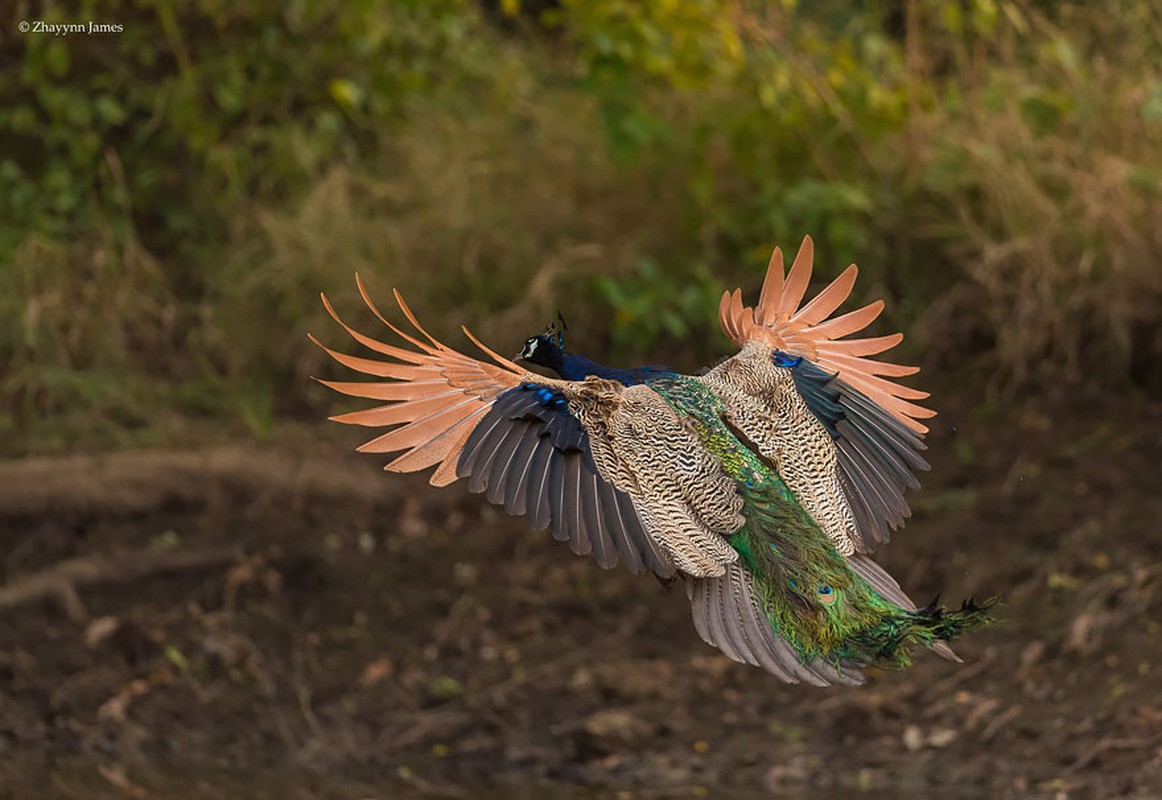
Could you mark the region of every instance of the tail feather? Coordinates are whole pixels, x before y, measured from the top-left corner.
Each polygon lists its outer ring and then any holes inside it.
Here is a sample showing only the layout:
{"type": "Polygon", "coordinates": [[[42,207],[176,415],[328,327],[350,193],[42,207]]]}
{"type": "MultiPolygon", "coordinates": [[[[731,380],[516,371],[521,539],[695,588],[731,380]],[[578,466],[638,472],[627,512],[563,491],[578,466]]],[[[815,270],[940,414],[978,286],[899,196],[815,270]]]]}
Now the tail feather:
{"type": "MultiPolygon", "coordinates": [[[[878,564],[866,555],[857,553],[847,557],[849,566],[883,598],[907,611],[914,611],[919,607],[902,589],[897,581],[878,564]]],[[[947,660],[962,663],[962,659],[957,655],[946,641],[938,639],[929,644],[930,649],[947,660]]],[[[938,605],[938,596],[931,605],[938,605]]]]}
{"type": "Polygon", "coordinates": [[[946,643],[996,620],[989,611],[999,601],[996,597],[979,604],[970,597],[957,609],[951,610],[938,604],[938,599],[924,607],[885,616],[877,625],[867,627],[853,634],[849,646],[855,650],[866,654],[874,665],[892,668],[905,668],[910,660],[907,655],[908,645],[915,644],[926,645],[950,660],[960,660],[946,643]]]}
{"type": "Polygon", "coordinates": [[[963,601],[959,609],[953,610],[934,604],[914,612],[917,617],[917,624],[921,625],[931,632],[937,639],[949,641],[996,620],[990,611],[999,601],[998,597],[992,597],[979,604],[972,596],[963,601]]]}
{"type": "Polygon", "coordinates": [[[687,593],[691,602],[695,628],[703,640],[719,649],[732,660],[757,666],[789,683],[803,682],[819,686],[864,683],[863,674],[855,666],[831,664],[820,658],[805,660],[798,656],[790,644],[775,633],[767,616],[761,609],[755,597],[750,573],[737,563],[726,565],[724,576],[690,580],[687,584],[687,593]]]}

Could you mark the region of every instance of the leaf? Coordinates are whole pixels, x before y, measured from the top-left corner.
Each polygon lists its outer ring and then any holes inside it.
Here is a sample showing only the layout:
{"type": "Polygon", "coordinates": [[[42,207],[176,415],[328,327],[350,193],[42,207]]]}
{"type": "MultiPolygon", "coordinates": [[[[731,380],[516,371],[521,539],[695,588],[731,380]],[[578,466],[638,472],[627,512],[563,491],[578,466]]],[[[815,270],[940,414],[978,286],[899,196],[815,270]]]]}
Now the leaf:
{"type": "Polygon", "coordinates": [[[163,654],[168,661],[183,672],[188,672],[190,667],[188,660],[178,647],[166,644],[163,648],[163,654]]]}
{"type": "Polygon", "coordinates": [[[328,92],[331,97],[339,106],[348,111],[356,109],[362,104],[364,95],[362,89],[352,81],[345,79],[332,79],[328,85],[328,92]]]}

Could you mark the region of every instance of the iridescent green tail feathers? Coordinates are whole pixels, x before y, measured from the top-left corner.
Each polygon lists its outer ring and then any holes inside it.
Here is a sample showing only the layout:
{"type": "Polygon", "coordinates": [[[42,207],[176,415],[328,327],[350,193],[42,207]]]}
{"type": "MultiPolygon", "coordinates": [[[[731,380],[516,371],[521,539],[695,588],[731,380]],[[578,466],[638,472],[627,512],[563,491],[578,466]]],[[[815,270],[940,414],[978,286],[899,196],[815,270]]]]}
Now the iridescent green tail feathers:
{"type": "Polygon", "coordinates": [[[823,686],[833,683],[862,684],[862,668],[899,669],[909,667],[915,647],[927,647],[945,658],[960,661],[947,643],[970,631],[994,621],[990,610],[998,600],[994,598],[979,604],[970,599],[953,611],[935,602],[917,609],[888,574],[865,557],[857,557],[853,564],[861,578],[855,580],[865,591],[861,600],[811,610],[795,600],[795,609],[786,608],[783,593],[774,593],[747,568],[732,564],[722,577],[691,580],[687,585],[695,627],[702,638],[734,660],[758,666],[786,680],[823,686]]]}
{"type": "Polygon", "coordinates": [[[929,605],[912,613],[917,617],[916,624],[930,632],[933,640],[952,641],[967,633],[995,622],[997,618],[992,614],[992,610],[1001,600],[996,595],[978,603],[973,596],[962,601],[959,609],[951,610],[939,604],[939,595],[929,605]]]}
{"type": "MultiPolygon", "coordinates": [[[[962,635],[995,621],[990,609],[999,601],[994,597],[979,604],[972,598],[963,601],[960,608],[953,610],[939,605],[939,597],[927,606],[910,611],[901,609],[898,613],[885,616],[878,624],[853,632],[850,638],[851,653],[849,657],[859,659],[861,665],[892,669],[903,669],[911,664],[910,648],[915,645],[934,647],[943,642],[951,642],[962,635]]],[[[946,647],[937,649],[941,654],[955,658],[951,650],[946,647]]]]}

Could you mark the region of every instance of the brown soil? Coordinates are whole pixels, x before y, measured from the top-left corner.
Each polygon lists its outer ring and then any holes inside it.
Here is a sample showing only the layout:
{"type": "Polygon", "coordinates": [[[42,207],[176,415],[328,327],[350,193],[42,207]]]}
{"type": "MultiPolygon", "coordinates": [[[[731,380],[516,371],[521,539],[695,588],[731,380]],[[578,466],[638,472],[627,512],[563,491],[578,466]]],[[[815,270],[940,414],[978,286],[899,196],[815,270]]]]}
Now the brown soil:
{"type": "Polygon", "coordinates": [[[1002,623],[959,643],[963,666],[922,654],[907,673],[876,673],[865,688],[789,687],[754,669],[731,663],[697,640],[682,588],[599,568],[457,488],[436,491],[419,478],[381,475],[373,457],[339,458],[350,440],[324,440],[279,451],[243,449],[9,462],[0,471],[0,798],[541,797],[836,796],[836,792],[896,797],[1162,797],[1162,499],[1156,469],[1162,461],[1162,407],[1095,406],[1070,414],[1027,409],[1003,419],[946,411],[931,441],[934,469],[915,501],[916,516],[881,559],[916,597],[1003,594],[1002,623]]]}

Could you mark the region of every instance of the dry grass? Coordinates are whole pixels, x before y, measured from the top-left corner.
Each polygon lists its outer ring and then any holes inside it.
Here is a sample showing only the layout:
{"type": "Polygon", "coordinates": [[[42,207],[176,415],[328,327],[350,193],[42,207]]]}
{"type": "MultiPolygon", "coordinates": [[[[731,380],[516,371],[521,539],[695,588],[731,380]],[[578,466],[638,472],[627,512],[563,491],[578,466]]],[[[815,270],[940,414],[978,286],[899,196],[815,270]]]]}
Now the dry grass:
{"type": "Polygon", "coordinates": [[[80,431],[98,442],[147,425],[153,403],[175,374],[172,353],[179,351],[190,322],[172,292],[163,268],[131,236],[95,235],[67,245],[40,235],[29,236],[12,256],[11,268],[0,279],[0,346],[10,359],[0,382],[0,429],[9,428],[14,438],[37,435],[48,450],[69,446],[80,431]]]}
{"type": "MultiPolygon", "coordinates": [[[[946,242],[945,253],[966,280],[939,297],[928,320],[937,337],[949,323],[982,329],[993,344],[987,358],[997,384],[1026,388],[1036,380],[1070,384],[1144,377],[1142,366],[1162,356],[1162,344],[1154,330],[1162,314],[1162,73],[1157,62],[1143,70],[1145,54],[1113,49],[1126,40],[1125,17],[1095,13],[1073,20],[1068,31],[1032,16],[1025,31],[1000,31],[1000,37],[1030,37],[1051,54],[1032,65],[1012,56],[974,67],[966,84],[972,87],[959,110],[938,109],[914,120],[920,132],[917,161],[932,208],[917,202],[915,212],[929,234],[946,242]]],[[[1162,17],[1140,21],[1158,34],[1162,42],[1162,17]]],[[[1150,41],[1139,29],[1134,41],[1150,41]]]]}
{"type": "Polygon", "coordinates": [[[673,207],[655,203],[651,181],[628,176],[604,155],[600,127],[591,108],[549,103],[543,97],[509,100],[509,109],[462,118],[434,111],[386,148],[381,162],[370,169],[334,168],[289,214],[257,210],[254,229],[240,232],[238,254],[224,268],[238,280],[225,279],[217,310],[224,337],[243,346],[232,353],[232,368],[243,370],[258,356],[288,365],[295,385],[326,368],[326,356],[305,344],[308,330],[329,342],[344,343],[345,337],[323,311],[317,293],[324,289],[342,314],[378,330],[357,296],[353,275],[358,271],[387,315],[394,315],[390,288],[399,287],[433,334],[456,346],[465,344],[458,327],[463,321],[500,348],[517,348],[526,336],[539,330],[568,296],[573,299],[576,341],[595,343],[608,333],[602,321],[583,318],[592,307],[592,276],[625,272],[647,255],[668,249],[667,234],[679,227],[673,207]]]}

